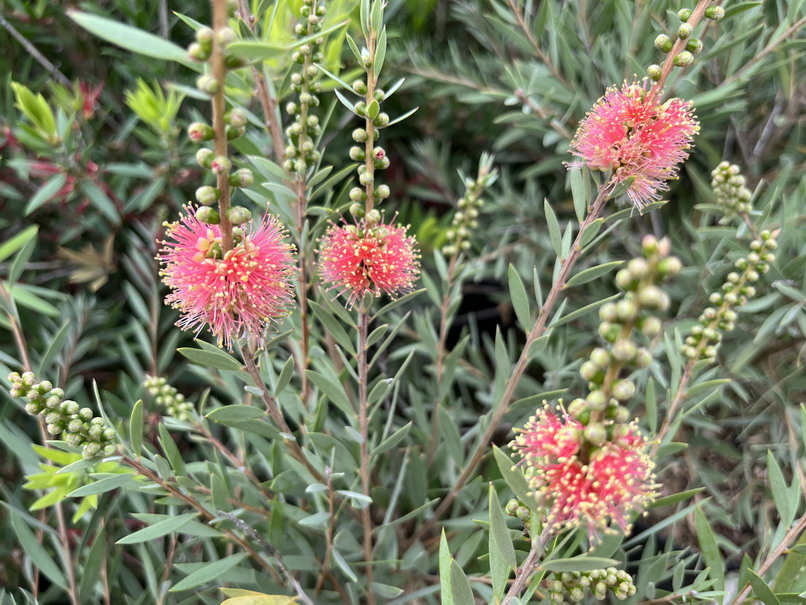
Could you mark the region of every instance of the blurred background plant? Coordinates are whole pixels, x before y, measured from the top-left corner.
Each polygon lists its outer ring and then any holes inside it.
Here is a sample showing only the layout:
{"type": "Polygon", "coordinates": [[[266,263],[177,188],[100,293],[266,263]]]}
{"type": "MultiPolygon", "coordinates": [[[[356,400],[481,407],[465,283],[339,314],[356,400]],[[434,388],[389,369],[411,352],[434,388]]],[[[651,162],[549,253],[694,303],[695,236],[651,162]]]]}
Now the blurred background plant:
{"type": "MultiPolygon", "coordinates": [[[[155,258],[164,220],[172,220],[205,177],[184,130],[209,116],[209,97],[194,86],[200,67],[186,57],[197,28],[212,21],[208,4],[131,1],[70,4],[5,0],[0,5],[0,206],[0,376],[27,365],[83,406],[93,406],[115,429],[143,482],[117,462],[83,461],[76,452],[41,448],[41,433],[20,400],[5,397],[0,412],[0,602],[125,603],[222,602],[220,586],[291,595],[291,576],[318,602],[365,602],[368,589],[379,602],[437,602],[446,585],[455,604],[490,600],[501,584],[486,555],[520,563],[530,545],[522,529],[538,517],[524,499],[504,449],[487,458],[442,519],[445,533],[422,527],[470,460],[493,406],[496,385],[508,376],[583,210],[592,199],[590,178],[577,179],[563,167],[576,126],[603,91],[661,61],[653,40],[678,29],[678,11],[694,7],[683,1],[512,0],[390,1],[385,11],[388,44],[383,68],[384,110],[394,119],[419,106],[415,114],[383,131],[390,196],[383,206],[417,236],[422,255],[422,290],[376,312],[378,326],[371,333],[371,440],[374,584],[365,587],[359,516],[368,503],[357,479],[359,443],[351,383],[354,313],[311,286],[310,348],[301,356],[302,317],[295,312],[260,357],[260,385],[246,374],[239,360],[175,328],[176,313],[165,306],[155,258]],[[276,397],[293,430],[299,430],[314,471],[284,451],[278,428],[265,419],[261,398],[276,397]],[[512,491],[527,509],[518,519],[499,515],[512,491]],[[312,397],[301,396],[303,376],[311,381],[312,397]]],[[[694,152],[664,200],[639,216],[627,205],[612,208],[588,243],[573,286],[538,345],[494,442],[501,448],[542,402],[586,392],[579,366],[597,344],[598,306],[618,293],[607,272],[638,253],[643,235],[667,236],[685,269],[668,289],[671,320],[650,344],[656,362],[630,375],[638,394],[629,407],[647,433],[663,435],[656,457],[661,497],[628,539],[607,539],[586,556],[578,538],[548,544],[547,582],[532,584],[534,599],[571,593],[583,573],[617,563],[634,577],[630,603],[757,599],[769,603],[801,602],[806,587],[804,522],[803,363],[806,310],[804,212],[804,0],[723,2],[725,17],[699,26],[704,49],[685,71],[673,71],[666,93],[693,101],[701,126],[694,152]],[[714,362],[686,363],[684,338],[763,229],[775,234],[776,258],[723,336],[714,362]],[[710,174],[724,159],[738,166],[751,199],[725,213],[725,189],[710,174]]],[[[233,5],[239,57],[254,62],[226,79],[227,101],[248,116],[246,135],[231,141],[236,167],[253,169],[256,183],[239,199],[258,216],[269,204],[308,255],[327,226],[349,210],[352,165],[345,168],[356,120],[337,98],[363,72],[345,37],[362,39],[359,0],[328,1],[321,61],[320,152],[301,185],[308,214],[298,219],[299,191],[284,166],[285,128],[295,121],[281,109],[297,97],[292,78],[301,0],[233,5]]]]}

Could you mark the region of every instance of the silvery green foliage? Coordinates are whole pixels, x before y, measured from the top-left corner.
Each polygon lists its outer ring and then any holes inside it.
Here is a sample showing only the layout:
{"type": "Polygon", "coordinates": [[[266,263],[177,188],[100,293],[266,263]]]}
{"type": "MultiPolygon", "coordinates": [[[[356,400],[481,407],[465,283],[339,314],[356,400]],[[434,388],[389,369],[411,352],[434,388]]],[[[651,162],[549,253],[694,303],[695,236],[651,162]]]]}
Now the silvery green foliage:
{"type": "Polygon", "coordinates": [[[691,34],[704,45],[685,71],[675,71],[666,85],[672,95],[693,100],[701,126],[694,150],[667,198],[639,215],[615,195],[601,216],[580,230],[603,175],[563,168],[575,126],[605,88],[664,60],[652,40],[679,30],[681,2],[579,2],[502,0],[440,4],[394,1],[385,8],[360,0],[332,0],[319,30],[318,121],[307,133],[316,140],[292,179],[284,165],[285,129],[297,120],[282,109],[296,102],[299,2],[231,4],[231,66],[225,91],[244,133],[231,141],[236,174],[254,176],[237,201],[258,217],[268,208],[281,217],[308,263],[308,316],[295,310],[247,364],[244,341],[232,355],[173,326],[154,259],[165,221],[203,185],[185,129],[211,120],[185,47],[211,15],[202,4],[179,7],[177,16],[143,0],[126,0],[113,6],[89,3],[66,15],[61,5],[12,3],[1,18],[49,61],[49,67],[11,37],[0,63],[16,84],[0,96],[0,196],[7,201],[0,228],[0,376],[29,369],[114,427],[115,456],[83,461],[77,448],[56,440],[47,451],[23,401],[4,397],[0,434],[3,450],[0,529],[0,603],[220,603],[239,589],[271,595],[301,595],[319,603],[406,603],[496,602],[509,590],[532,550],[541,563],[513,604],[580,597],[580,579],[615,567],[612,598],[625,602],[797,602],[806,590],[803,412],[804,274],[802,97],[796,88],[805,2],[725,3],[725,18],[691,34]],[[544,400],[572,400],[588,392],[579,368],[598,344],[599,309],[619,296],[612,278],[648,233],[668,237],[684,268],[669,287],[669,319],[646,345],[655,360],[622,376],[636,387],[628,408],[646,434],[658,438],[655,453],[659,498],[627,537],[614,532],[590,549],[584,531],[542,537],[544,515],[505,445],[544,400]],[[382,75],[390,190],[383,207],[417,235],[422,251],[422,287],[397,301],[374,301],[368,338],[370,495],[360,488],[361,432],[357,415],[357,313],[315,286],[315,244],[328,225],[349,213],[357,166],[345,163],[356,122],[351,82],[361,75],[365,38],[387,24],[382,75]],[[776,241],[775,257],[736,312],[713,355],[689,361],[686,339],[711,300],[766,231],[776,241]],[[577,235],[581,254],[547,322],[546,331],[526,351],[526,369],[489,444],[478,443],[500,406],[509,379],[577,235]],[[710,173],[725,160],[743,173],[740,213],[724,213],[724,190],[712,190],[710,173]],[[367,585],[360,516],[370,507],[373,583],[367,585]],[[449,506],[436,512],[472,464],[449,506]],[[300,181],[308,210],[299,218],[300,181]],[[303,355],[303,321],[310,335],[303,355]],[[269,412],[275,404],[285,427],[269,412]]]}

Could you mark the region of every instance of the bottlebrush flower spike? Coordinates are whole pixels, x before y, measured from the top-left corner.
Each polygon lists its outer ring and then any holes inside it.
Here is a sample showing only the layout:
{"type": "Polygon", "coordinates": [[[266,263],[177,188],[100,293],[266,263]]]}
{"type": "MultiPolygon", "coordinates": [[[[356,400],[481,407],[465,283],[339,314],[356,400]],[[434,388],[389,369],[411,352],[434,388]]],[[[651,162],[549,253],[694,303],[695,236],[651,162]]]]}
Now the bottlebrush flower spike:
{"type": "Polygon", "coordinates": [[[556,532],[566,528],[585,527],[591,542],[597,541],[602,533],[608,532],[611,522],[627,533],[631,530],[630,516],[641,511],[655,499],[654,464],[647,454],[648,444],[634,424],[613,427],[619,438],[586,451],[583,447],[582,423],[567,415],[562,420],[547,407],[530,420],[510,446],[524,458],[520,464],[526,466],[526,475],[538,500],[548,508],[546,524],[552,526],[556,532]]]}
{"type": "Polygon", "coordinates": [[[626,193],[638,209],[660,198],[660,192],[668,189],[667,181],[676,178],[679,164],[686,159],[694,136],[699,130],[699,124],[694,115],[691,102],[675,98],[662,103],[658,101],[663,94],[648,95],[647,87],[648,79],[638,82],[624,83],[621,88],[611,87],[598,101],[579,126],[571,145],[571,151],[579,160],[566,164],[570,167],[586,166],[602,171],[613,170],[612,184],[618,184],[630,178],[635,178],[626,193]]]}
{"type": "Polygon", "coordinates": [[[199,331],[206,324],[219,342],[231,350],[234,340],[247,333],[262,340],[268,323],[285,315],[293,296],[290,278],[295,269],[293,255],[294,247],[284,241],[285,233],[275,217],[266,214],[257,226],[252,221],[234,230],[234,247],[223,255],[220,226],[205,224],[195,217],[194,207],[186,207],[187,214],[181,215],[180,220],[168,225],[167,237],[157,258],[162,266],[163,282],[172,289],[165,302],[180,310],[182,316],[176,324],[184,330],[196,327],[199,331]]]}
{"type": "Polygon", "coordinates": [[[322,279],[332,289],[338,289],[338,295],[346,294],[350,307],[368,291],[377,297],[383,292],[393,298],[411,289],[419,274],[419,256],[414,238],[406,235],[406,227],[397,226],[392,223],[373,225],[362,219],[355,225],[332,225],[320,241],[319,256],[322,279]]]}

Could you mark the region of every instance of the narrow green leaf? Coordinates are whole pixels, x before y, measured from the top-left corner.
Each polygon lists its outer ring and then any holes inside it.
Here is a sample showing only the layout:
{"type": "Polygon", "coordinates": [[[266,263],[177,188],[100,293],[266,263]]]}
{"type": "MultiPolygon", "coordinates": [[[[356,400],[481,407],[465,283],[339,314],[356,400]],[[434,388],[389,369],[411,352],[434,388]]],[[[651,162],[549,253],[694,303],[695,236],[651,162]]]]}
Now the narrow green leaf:
{"type": "Polygon", "coordinates": [[[715,379],[699,383],[689,388],[686,392],[686,398],[690,397],[695,394],[710,390],[712,389],[731,382],[730,378],[726,378],[722,379],[715,379]]]}
{"type": "Polygon", "coordinates": [[[309,300],[310,307],[316,317],[342,348],[354,355],[356,354],[355,346],[351,337],[340,322],[328,311],[317,302],[309,300]]]}
{"type": "Polygon", "coordinates": [[[558,572],[589,571],[589,570],[598,569],[619,565],[619,561],[607,558],[580,555],[576,557],[557,559],[550,560],[540,564],[540,569],[547,571],[558,572]]]}
{"type": "Polygon", "coordinates": [[[756,598],[766,605],[780,605],[780,601],[767,584],[754,570],[750,569],[748,571],[748,579],[756,598]]]}
{"type": "Polygon", "coordinates": [[[355,413],[352,405],[343,388],[323,375],[308,369],[307,374],[316,387],[323,393],[340,409],[349,417],[353,417],[355,413]]]}
{"type": "Polygon", "coordinates": [[[211,582],[224,574],[234,567],[246,557],[246,553],[238,553],[209,563],[203,567],[191,573],[182,580],[170,588],[168,592],[177,592],[191,589],[204,584],[211,582]]]}
{"type": "Polygon", "coordinates": [[[375,63],[374,67],[376,76],[381,73],[384,64],[387,47],[387,34],[385,26],[381,31],[381,32],[376,43],[376,50],[375,63]]]}
{"type": "Polygon", "coordinates": [[[80,487],[66,495],[68,497],[82,497],[104,493],[121,487],[132,480],[136,475],[127,473],[125,474],[118,474],[104,478],[89,484],[80,487]]]}
{"type": "Polygon", "coordinates": [[[588,200],[586,195],[584,179],[588,178],[583,168],[577,168],[569,171],[570,180],[574,209],[578,220],[581,224],[587,213],[587,206],[588,200]]]}
{"type": "Polygon", "coordinates": [[[488,507],[490,519],[489,536],[489,550],[490,566],[493,592],[493,596],[496,601],[503,596],[510,574],[517,566],[514,549],[507,525],[499,503],[497,494],[491,482],[488,491],[488,507]]]}
{"type": "Polygon", "coordinates": [[[153,540],[178,531],[182,527],[198,516],[198,513],[188,513],[171,517],[134,532],[120,539],[115,543],[120,545],[141,543],[153,540]]]}
{"type": "Polygon", "coordinates": [[[544,199],[544,210],[551,243],[557,257],[561,259],[562,255],[561,232],[559,223],[553,210],[547,199],[544,199]]]}
{"type": "Polygon", "coordinates": [[[706,566],[710,568],[710,577],[715,580],[715,584],[714,589],[723,591],[725,582],[725,565],[719,549],[715,534],[708,520],[702,510],[701,506],[695,507],[695,525],[696,533],[701,552],[706,566]]]}
{"type": "Polygon", "coordinates": [[[51,557],[21,516],[12,509],[8,508],[11,525],[16,535],[23,552],[26,556],[30,558],[35,568],[40,570],[46,576],[56,585],[66,590],[67,584],[64,574],[60,568],[51,557]]]}
{"type": "Polygon", "coordinates": [[[452,594],[450,578],[451,563],[452,559],[444,529],[443,527],[441,534],[439,552],[439,571],[440,581],[441,601],[442,605],[456,605],[452,594]]]}
{"type": "Polygon", "coordinates": [[[284,46],[266,41],[254,40],[239,40],[231,43],[227,46],[227,54],[251,61],[260,61],[284,55],[288,53],[288,49],[284,46]]]}
{"type": "Polygon", "coordinates": [[[117,21],[88,13],[73,10],[69,10],[67,14],[74,21],[86,30],[108,42],[130,51],[158,59],[176,61],[182,63],[190,63],[189,58],[185,49],[169,41],[131,26],[123,24],[117,21]]]}
{"type": "Polygon", "coordinates": [[[604,218],[598,218],[590,223],[583,231],[580,237],[580,248],[583,248],[594,239],[599,232],[604,222],[604,218]]]}
{"type": "Polygon", "coordinates": [[[455,603],[460,604],[470,604],[475,602],[470,584],[464,572],[455,560],[451,560],[450,567],[450,584],[455,603]]]}
{"type": "Polygon", "coordinates": [[[55,175],[39,188],[26,206],[25,211],[26,216],[30,214],[52,198],[64,185],[66,181],[66,174],[60,173],[55,175]]]}
{"type": "Polygon", "coordinates": [[[242,365],[231,356],[221,350],[214,351],[203,349],[187,348],[179,348],[177,351],[193,363],[207,367],[222,370],[229,370],[234,371],[243,369],[242,365]]]}
{"type": "Polygon", "coordinates": [[[394,448],[406,438],[414,423],[410,421],[387,438],[371,451],[371,455],[374,456],[384,453],[394,448]]]}
{"type": "Polygon", "coordinates": [[[620,297],[622,294],[616,294],[585,306],[557,319],[550,324],[553,327],[561,325],[574,320],[594,310],[603,305],[620,297]]]}
{"type": "Polygon", "coordinates": [[[514,266],[510,264],[508,271],[509,290],[512,304],[519,322],[524,331],[528,333],[531,329],[531,311],[528,296],[524,285],[514,266]]]}
{"type": "Polygon", "coordinates": [[[62,326],[56,334],[51,340],[47,350],[39,363],[38,374],[43,374],[49,369],[50,365],[57,354],[60,352],[69,333],[70,322],[69,320],[62,325],[62,326]]]}
{"type": "Polygon", "coordinates": [[[259,408],[249,405],[234,404],[216,408],[206,414],[206,418],[215,422],[226,425],[232,423],[250,422],[265,416],[265,412],[259,408]]]}
{"type": "Polygon", "coordinates": [[[650,433],[654,435],[657,431],[657,403],[654,379],[649,378],[647,382],[645,397],[645,414],[650,433]]]}
{"type": "Polygon", "coordinates": [[[507,485],[512,491],[515,497],[531,510],[536,511],[538,504],[534,496],[529,495],[531,489],[527,481],[522,472],[517,469],[508,455],[497,446],[493,445],[493,451],[495,460],[503,478],[507,485]]]}
{"type": "Polygon", "coordinates": [[[81,184],[81,189],[87,196],[95,207],[115,225],[120,224],[120,213],[110,198],[96,185],[90,181],[83,181],[81,184]]]}
{"type": "Polygon", "coordinates": [[[787,529],[792,523],[796,510],[793,510],[789,503],[788,492],[788,487],[782,471],[772,452],[768,449],[767,454],[767,472],[770,484],[770,488],[775,505],[780,517],[782,526],[787,529]]]}
{"type": "Polygon", "coordinates": [[[0,246],[0,262],[2,262],[24,246],[37,235],[39,229],[38,225],[31,225],[8,240],[1,245],[0,246]]]}
{"type": "Polygon", "coordinates": [[[576,274],[570,278],[564,287],[568,288],[588,282],[598,278],[610,272],[614,269],[622,265],[624,261],[613,261],[610,262],[594,266],[584,270],[576,274]]]}
{"type": "Polygon", "coordinates": [[[164,453],[172,468],[176,474],[181,476],[186,474],[184,461],[174,440],[163,423],[158,423],[159,442],[164,453]]]}
{"type": "Polygon", "coordinates": [[[135,457],[139,458],[141,453],[143,441],[144,420],[143,405],[142,400],[138,400],[133,407],[130,417],[129,434],[130,432],[130,444],[135,457]]]}
{"type": "Polygon", "coordinates": [[[275,396],[279,396],[289,384],[294,372],[294,361],[293,357],[289,357],[283,367],[278,377],[275,389],[275,396]]]}
{"type": "Polygon", "coordinates": [[[24,271],[36,247],[37,242],[37,238],[33,237],[27,242],[17,254],[9,272],[9,282],[14,283],[18,280],[24,271]]]}
{"type": "Polygon", "coordinates": [[[654,509],[666,507],[688,499],[700,492],[704,491],[704,487],[692,488],[694,489],[687,490],[657,499],[647,508],[654,509]]]}

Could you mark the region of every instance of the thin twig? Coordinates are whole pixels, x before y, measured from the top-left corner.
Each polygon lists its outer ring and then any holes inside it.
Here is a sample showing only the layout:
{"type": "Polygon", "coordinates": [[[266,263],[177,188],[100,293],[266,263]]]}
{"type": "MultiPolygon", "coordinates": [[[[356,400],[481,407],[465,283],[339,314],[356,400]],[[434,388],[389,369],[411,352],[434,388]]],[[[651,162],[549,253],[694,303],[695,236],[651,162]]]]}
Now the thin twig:
{"type": "MultiPolygon", "coordinates": [[[[211,0],[213,13],[213,28],[216,34],[213,38],[213,45],[211,57],[211,67],[212,75],[217,82],[218,89],[216,93],[212,95],[212,104],[214,139],[215,157],[228,157],[228,141],[224,116],[226,107],[225,94],[225,83],[227,72],[225,50],[220,40],[218,33],[227,28],[228,18],[228,0],[211,0]]],[[[230,207],[230,193],[229,174],[227,170],[219,170],[216,187],[220,192],[219,202],[220,228],[222,240],[222,248],[225,255],[233,247],[232,224],[227,214],[230,207]]]]}
{"type": "Polygon", "coordinates": [[[545,549],[546,544],[551,533],[552,525],[548,524],[542,530],[540,536],[532,540],[530,550],[520,569],[516,571],[516,577],[502,601],[501,605],[510,605],[513,598],[519,598],[545,549]]]}
{"type": "Polygon", "coordinates": [[[235,524],[244,534],[248,536],[262,547],[267,554],[274,559],[282,574],[291,585],[301,600],[308,605],[313,605],[313,601],[309,598],[300,584],[286,566],[278,549],[272,545],[261,535],[245,522],[236,516],[230,513],[220,510],[216,510],[218,515],[226,518],[235,524]]]}
{"type": "Polygon", "coordinates": [[[61,84],[69,88],[72,86],[72,82],[49,60],[30,42],[24,37],[0,14],[0,25],[6,29],[25,49],[28,53],[48,71],[61,84]]]}
{"type": "MultiPolygon", "coordinates": [[[[360,467],[359,471],[364,495],[370,497],[369,455],[368,446],[368,406],[367,396],[368,374],[367,353],[368,323],[368,314],[362,298],[358,315],[358,326],[359,334],[358,351],[359,429],[362,438],[360,448],[360,467]]],[[[363,532],[363,549],[366,566],[367,599],[370,605],[374,604],[374,597],[371,586],[372,582],[372,523],[369,504],[361,510],[361,517],[363,532]]]]}

